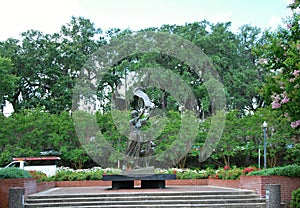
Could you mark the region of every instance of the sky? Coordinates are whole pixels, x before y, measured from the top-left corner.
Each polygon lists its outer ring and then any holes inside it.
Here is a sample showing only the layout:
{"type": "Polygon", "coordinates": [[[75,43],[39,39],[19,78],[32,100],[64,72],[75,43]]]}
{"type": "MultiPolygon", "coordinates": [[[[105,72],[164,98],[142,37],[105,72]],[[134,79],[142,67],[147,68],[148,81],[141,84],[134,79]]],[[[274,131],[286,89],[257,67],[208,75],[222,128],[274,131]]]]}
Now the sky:
{"type": "Polygon", "coordinates": [[[159,27],[165,24],[174,24],[181,25],[198,21],[206,20],[212,23],[232,21],[231,29],[235,33],[241,25],[248,24],[265,29],[271,28],[275,29],[291,12],[285,7],[293,0],[8,0],[0,0],[0,41],[3,41],[10,37],[18,39],[20,38],[19,34],[28,30],[33,29],[48,33],[59,32],[61,26],[66,24],[71,21],[71,16],[79,17],[80,16],[91,20],[97,28],[100,28],[105,31],[111,28],[138,30],[150,27],[159,27]]]}

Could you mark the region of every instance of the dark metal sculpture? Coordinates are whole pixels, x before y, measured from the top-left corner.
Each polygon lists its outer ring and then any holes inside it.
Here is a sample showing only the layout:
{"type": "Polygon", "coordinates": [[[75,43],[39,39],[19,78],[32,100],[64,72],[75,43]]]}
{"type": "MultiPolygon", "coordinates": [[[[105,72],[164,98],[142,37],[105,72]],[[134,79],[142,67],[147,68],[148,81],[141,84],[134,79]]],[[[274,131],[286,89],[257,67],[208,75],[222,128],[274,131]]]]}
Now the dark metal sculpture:
{"type": "Polygon", "coordinates": [[[145,166],[148,167],[149,165],[149,161],[150,157],[154,150],[155,145],[153,141],[147,140],[141,135],[140,130],[142,125],[146,124],[147,120],[149,119],[151,110],[156,106],[150,100],[147,94],[143,92],[142,88],[135,88],[133,91],[134,95],[142,99],[143,101],[143,106],[141,110],[136,110],[132,111],[131,115],[131,119],[129,122],[130,126],[130,130],[129,139],[122,169],[125,170],[131,170],[132,168],[136,169],[140,168],[138,163],[140,157],[145,157],[145,166]],[[143,118],[145,112],[147,108],[149,111],[147,116],[143,118]],[[141,149],[143,144],[145,144],[145,149],[141,149]]]}

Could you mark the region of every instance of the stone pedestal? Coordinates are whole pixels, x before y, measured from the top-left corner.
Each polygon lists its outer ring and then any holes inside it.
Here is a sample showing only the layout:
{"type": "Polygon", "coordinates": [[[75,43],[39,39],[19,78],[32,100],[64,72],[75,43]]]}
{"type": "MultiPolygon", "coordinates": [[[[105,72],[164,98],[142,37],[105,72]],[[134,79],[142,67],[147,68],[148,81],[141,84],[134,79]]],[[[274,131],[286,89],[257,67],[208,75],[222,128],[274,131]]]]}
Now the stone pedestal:
{"type": "Polygon", "coordinates": [[[176,180],[176,174],[150,174],[152,175],[144,174],[140,174],[136,175],[103,175],[103,181],[112,181],[112,189],[133,189],[134,187],[134,180],[141,180],[141,188],[165,188],[165,181],[168,180],[176,180]]]}
{"type": "Polygon", "coordinates": [[[23,208],[24,206],[24,202],[25,188],[10,188],[9,191],[9,208],[23,208]]]}
{"type": "Polygon", "coordinates": [[[266,187],[266,194],[267,208],[280,208],[281,206],[281,196],[280,185],[276,184],[267,184],[266,187]]]}

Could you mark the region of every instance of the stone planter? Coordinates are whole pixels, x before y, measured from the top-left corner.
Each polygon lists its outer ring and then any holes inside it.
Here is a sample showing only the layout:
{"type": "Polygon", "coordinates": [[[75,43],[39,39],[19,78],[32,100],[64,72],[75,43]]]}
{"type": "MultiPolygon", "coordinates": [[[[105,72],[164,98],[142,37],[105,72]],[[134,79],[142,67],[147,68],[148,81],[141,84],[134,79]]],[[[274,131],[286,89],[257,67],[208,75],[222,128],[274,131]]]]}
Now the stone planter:
{"type": "Polygon", "coordinates": [[[269,184],[279,184],[281,188],[281,198],[282,202],[284,202],[289,203],[291,199],[292,195],[291,196],[292,191],[296,190],[296,189],[300,188],[300,178],[294,178],[283,176],[241,176],[240,181],[240,187],[243,189],[248,189],[253,190],[262,197],[265,198],[266,194],[266,185],[269,184]]]}
{"type": "Polygon", "coordinates": [[[8,207],[8,203],[9,189],[12,188],[24,188],[25,190],[25,198],[29,195],[37,192],[37,187],[36,180],[32,178],[20,178],[18,179],[1,179],[0,182],[0,207],[6,208],[8,207]]]}

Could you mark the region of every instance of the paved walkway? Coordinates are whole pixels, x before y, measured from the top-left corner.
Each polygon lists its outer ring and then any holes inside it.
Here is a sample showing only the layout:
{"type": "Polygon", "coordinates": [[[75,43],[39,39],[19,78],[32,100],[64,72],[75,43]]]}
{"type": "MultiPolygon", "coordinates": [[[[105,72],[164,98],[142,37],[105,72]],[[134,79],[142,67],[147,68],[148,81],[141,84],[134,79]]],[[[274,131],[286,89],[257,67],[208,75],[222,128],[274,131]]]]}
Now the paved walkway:
{"type": "Polygon", "coordinates": [[[247,191],[245,190],[228,188],[209,186],[167,186],[166,188],[162,189],[142,189],[138,187],[137,187],[133,189],[126,189],[112,190],[111,187],[97,186],[93,186],[91,187],[58,187],[50,189],[34,194],[35,195],[58,195],[79,194],[89,194],[110,193],[123,193],[121,192],[131,193],[144,192],[142,193],[153,192],[189,192],[193,191],[198,192],[202,192],[223,191],[247,191]]]}

